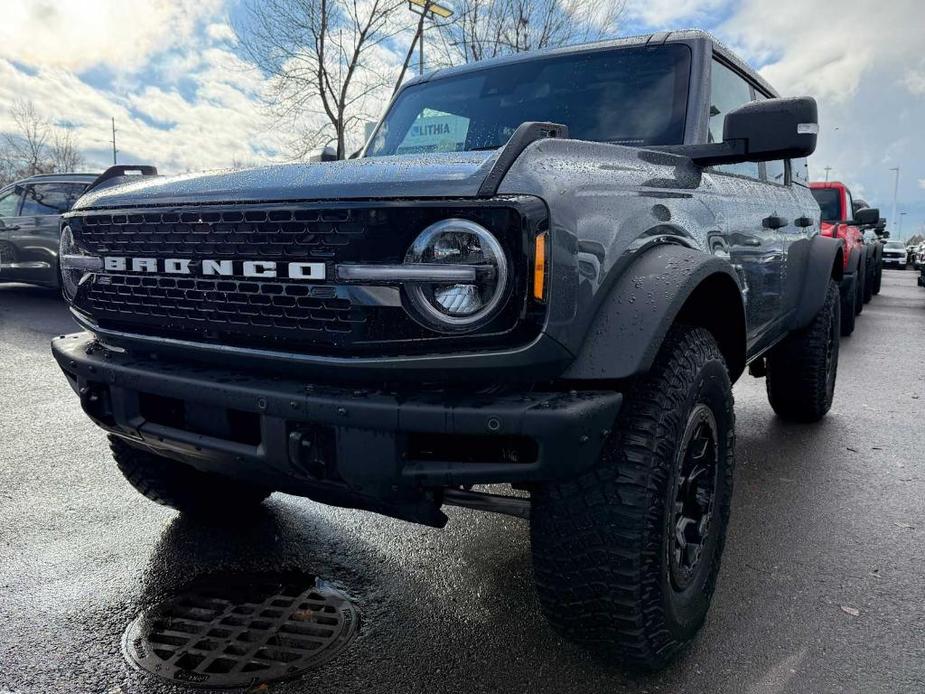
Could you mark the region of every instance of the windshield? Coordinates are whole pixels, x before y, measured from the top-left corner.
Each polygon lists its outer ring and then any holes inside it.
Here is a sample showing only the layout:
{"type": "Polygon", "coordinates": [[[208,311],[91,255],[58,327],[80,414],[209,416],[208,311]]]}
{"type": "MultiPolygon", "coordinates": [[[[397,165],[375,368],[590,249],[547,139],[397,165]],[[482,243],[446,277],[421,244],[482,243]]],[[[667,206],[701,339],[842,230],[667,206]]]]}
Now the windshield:
{"type": "Polygon", "coordinates": [[[840,204],[840,190],[836,188],[813,188],[812,193],[821,209],[821,217],[823,221],[841,221],[840,204]]]}
{"type": "Polygon", "coordinates": [[[691,51],[684,45],[669,45],[656,48],[625,48],[519,62],[424,83],[404,89],[386,115],[365,156],[380,156],[427,152],[453,152],[492,149],[502,146],[521,123],[529,121],[548,121],[567,125],[571,138],[638,146],[683,143],[691,51]]]}
{"type": "Polygon", "coordinates": [[[890,241],[885,244],[885,249],[900,250],[905,250],[905,246],[904,246],[903,242],[894,241],[890,241]]]}

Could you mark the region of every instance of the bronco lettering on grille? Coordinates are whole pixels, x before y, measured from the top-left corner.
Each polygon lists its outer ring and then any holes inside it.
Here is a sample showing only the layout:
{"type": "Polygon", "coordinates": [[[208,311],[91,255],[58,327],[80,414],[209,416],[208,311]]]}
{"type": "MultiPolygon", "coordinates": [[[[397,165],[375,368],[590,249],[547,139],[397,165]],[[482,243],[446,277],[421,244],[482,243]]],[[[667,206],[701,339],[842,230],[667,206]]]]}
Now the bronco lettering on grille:
{"type": "Polygon", "coordinates": [[[214,276],[237,276],[257,278],[273,278],[280,277],[299,280],[324,280],[326,276],[326,264],[318,262],[281,262],[262,260],[225,260],[203,259],[199,261],[181,258],[155,258],[112,256],[105,256],[104,261],[104,270],[115,272],[130,272],[166,274],[214,276]]]}

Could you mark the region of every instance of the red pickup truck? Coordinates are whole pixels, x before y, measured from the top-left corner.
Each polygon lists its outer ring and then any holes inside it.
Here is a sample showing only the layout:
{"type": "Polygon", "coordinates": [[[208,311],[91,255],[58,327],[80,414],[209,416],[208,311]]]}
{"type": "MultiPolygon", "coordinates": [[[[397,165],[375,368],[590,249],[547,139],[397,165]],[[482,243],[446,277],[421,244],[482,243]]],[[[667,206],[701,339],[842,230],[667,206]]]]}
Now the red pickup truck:
{"type": "Polygon", "coordinates": [[[841,334],[846,337],[853,332],[856,317],[863,310],[866,275],[866,251],[861,226],[879,222],[879,210],[875,208],[865,208],[854,211],[852,196],[850,190],[842,182],[810,182],[811,191],[821,209],[821,235],[842,239],[844,246],[844,274],[840,285],[841,307],[841,334]]]}

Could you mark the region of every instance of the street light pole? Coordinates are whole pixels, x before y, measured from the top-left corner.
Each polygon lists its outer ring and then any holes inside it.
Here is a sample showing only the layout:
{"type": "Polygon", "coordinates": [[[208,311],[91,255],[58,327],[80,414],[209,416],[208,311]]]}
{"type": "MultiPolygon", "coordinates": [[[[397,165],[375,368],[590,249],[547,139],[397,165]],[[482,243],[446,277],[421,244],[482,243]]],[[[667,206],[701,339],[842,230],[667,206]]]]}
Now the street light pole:
{"type": "Polygon", "coordinates": [[[898,233],[900,240],[903,240],[902,232],[903,220],[904,216],[906,216],[907,212],[902,212],[899,214],[899,218],[898,233]]]}
{"type": "Polygon", "coordinates": [[[829,174],[833,167],[827,166],[824,168],[825,174],[825,181],[828,182],[829,178],[829,174]]]}
{"type": "MultiPolygon", "coordinates": [[[[423,21],[421,21],[418,39],[419,45],[419,75],[423,75],[424,71],[424,37],[425,25],[423,21]]],[[[429,3],[425,5],[423,14],[426,15],[429,3]]]]}
{"type": "Polygon", "coordinates": [[[891,224],[895,225],[897,221],[896,217],[897,213],[897,201],[900,167],[896,167],[889,170],[895,172],[894,189],[893,201],[892,203],[891,224]]]}
{"type": "Polygon", "coordinates": [[[113,165],[117,165],[117,159],[116,136],[116,130],[115,126],[114,117],[112,117],[112,141],[113,161],[113,165]]]}
{"type": "Polygon", "coordinates": [[[408,0],[410,10],[421,16],[416,36],[416,40],[419,42],[419,74],[423,76],[424,68],[424,18],[429,16],[433,19],[437,17],[445,19],[453,15],[453,11],[451,8],[444,6],[433,0],[408,0]]]}

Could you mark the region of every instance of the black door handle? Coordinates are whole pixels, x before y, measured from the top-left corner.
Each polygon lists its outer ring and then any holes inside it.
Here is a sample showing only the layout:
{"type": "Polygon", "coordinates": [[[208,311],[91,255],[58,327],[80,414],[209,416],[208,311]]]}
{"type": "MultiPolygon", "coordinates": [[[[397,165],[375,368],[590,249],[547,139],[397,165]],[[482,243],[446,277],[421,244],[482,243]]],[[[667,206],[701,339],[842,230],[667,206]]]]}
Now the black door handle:
{"type": "Polygon", "coordinates": [[[783,217],[772,215],[767,217],[762,220],[762,224],[764,228],[775,229],[783,227],[787,225],[787,221],[783,217]]]}
{"type": "Polygon", "coordinates": [[[813,226],[814,222],[813,218],[804,215],[795,219],[794,222],[795,226],[803,228],[813,226]]]}
{"type": "Polygon", "coordinates": [[[4,225],[0,225],[0,231],[15,231],[20,229],[21,227],[18,225],[14,225],[8,226],[4,225]]]}

